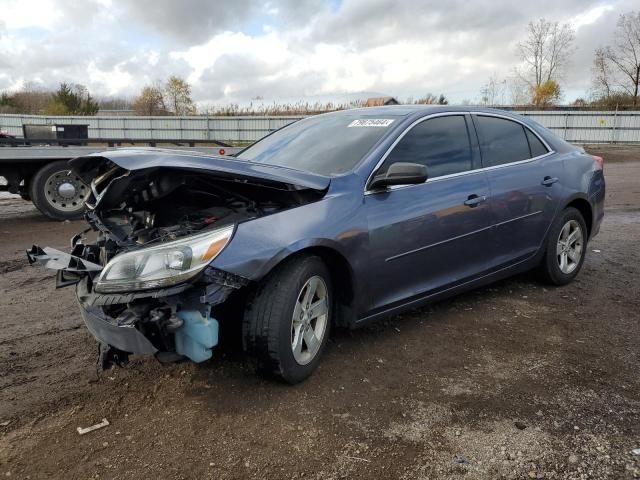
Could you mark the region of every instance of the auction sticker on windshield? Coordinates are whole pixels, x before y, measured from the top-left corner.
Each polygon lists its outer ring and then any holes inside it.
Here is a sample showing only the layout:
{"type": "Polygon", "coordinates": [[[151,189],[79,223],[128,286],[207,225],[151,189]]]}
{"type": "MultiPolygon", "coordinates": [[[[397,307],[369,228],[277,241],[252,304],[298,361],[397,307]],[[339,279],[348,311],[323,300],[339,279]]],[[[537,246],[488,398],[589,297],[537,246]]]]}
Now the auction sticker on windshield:
{"type": "Polygon", "coordinates": [[[395,120],[391,119],[359,119],[351,122],[347,127],[387,127],[395,120]]]}

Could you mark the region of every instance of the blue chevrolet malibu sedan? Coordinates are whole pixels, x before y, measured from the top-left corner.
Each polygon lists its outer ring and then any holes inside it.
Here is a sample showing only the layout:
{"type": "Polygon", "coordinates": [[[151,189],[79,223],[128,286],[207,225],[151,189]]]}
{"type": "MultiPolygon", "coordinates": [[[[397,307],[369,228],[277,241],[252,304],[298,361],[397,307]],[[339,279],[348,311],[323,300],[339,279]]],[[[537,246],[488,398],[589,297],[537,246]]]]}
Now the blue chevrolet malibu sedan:
{"type": "Polygon", "coordinates": [[[83,233],[73,238],[71,253],[35,246],[28,252],[29,260],[57,270],[57,286],[74,285],[85,323],[100,344],[102,366],[125,363],[130,353],[149,354],[164,362],[188,359],[199,363],[210,358],[220,336],[241,330],[244,350],[256,359],[260,370],[291,383],[303,381],[317,367],[333,326],[354,327],[534,268],[552,285],[565,285],[579,273],[587,251],[587,242],[598,232],[603,215],[604,187],[603,160],[565,142],[532,120],[504,111],[474,108],[399,106],[349,110],[305,118],[271,134],[232,157],[196,155],[173,150],[135,149],[105,152],[71,160],[70,168],[92,187],[85,216],[95,234],[90,241],[83,233]]]}

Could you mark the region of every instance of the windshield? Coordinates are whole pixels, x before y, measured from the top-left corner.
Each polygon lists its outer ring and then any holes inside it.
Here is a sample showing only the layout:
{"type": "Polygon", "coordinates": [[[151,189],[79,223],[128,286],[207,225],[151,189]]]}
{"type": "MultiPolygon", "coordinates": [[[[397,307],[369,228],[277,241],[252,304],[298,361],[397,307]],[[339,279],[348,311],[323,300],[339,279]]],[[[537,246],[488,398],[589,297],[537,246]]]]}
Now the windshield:
{"type": "Polygon", "coordinates": [[[375,144],[398,120],[398,116],[388,115],[366,116],[355,112],[351,114],[346,113],[322,115],[303,119],[271,134],[238,154],[237,158],[287,167],[324,175],[338,175],[351,170],[375,144]]]}

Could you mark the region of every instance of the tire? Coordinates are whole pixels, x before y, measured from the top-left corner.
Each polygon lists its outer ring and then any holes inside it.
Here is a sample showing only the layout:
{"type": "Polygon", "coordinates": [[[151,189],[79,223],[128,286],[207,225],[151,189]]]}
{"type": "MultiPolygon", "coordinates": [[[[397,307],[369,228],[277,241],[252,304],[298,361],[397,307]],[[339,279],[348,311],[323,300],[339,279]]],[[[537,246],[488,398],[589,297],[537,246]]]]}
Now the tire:
{"type": "Polygon", "coordinates": [[[32,178],[29,187],[29,196],[39,211],[49,218],[60,220],[69,220],[82,218],[84,211],[84,202],[89,193],[89,188],[76,176],[71,174],[67,162],[63,160],[50,163],[40,169],[32,178]]]}
{"type": "Polygon", "coordinates": [[[306,256],[293,259],[280,266],[263,281],[249,299],[246,306],[243,324],[243,337],[245,348],[249,354],[257,359],[259,371],[274,376],[291,384],[296,384],[308,378],[317,367],[328,340],[331,324],[333,308],[332,304],[333,292],[328,269],[318,256],[306,256]],[[326,310],[326,314],[311,318],[314,311],[297,305],[303,303],[317,305],[316,314],[326,310]],[[307,302],[305,294],[315,292],[307,302]],[[323,309],[322,302],[323,294],[325,304],[323,309]],[[311,333],[316,341],[312,341],[311,333]]]}
{"type": "Polygon", "coordinates": [[[577,276],[581,269],[586,255],[588,235],[585,221],[581,213],[573,207],[568,207],[557,217],[549,231],[545,253],[540,266],[540,272],[544,280],[553,285],[559,286],[568,284],[577,276]],[[567,247],[566,240],[578,230],[574,241],[567,247]]]}

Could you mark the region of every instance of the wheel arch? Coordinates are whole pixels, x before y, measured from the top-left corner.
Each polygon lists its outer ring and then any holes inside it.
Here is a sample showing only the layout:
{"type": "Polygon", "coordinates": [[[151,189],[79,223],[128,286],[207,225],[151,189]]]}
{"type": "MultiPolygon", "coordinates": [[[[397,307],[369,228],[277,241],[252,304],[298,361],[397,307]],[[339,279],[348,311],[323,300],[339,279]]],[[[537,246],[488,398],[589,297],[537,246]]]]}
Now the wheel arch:
{"type": "Polygon", "coordinates": [[[580,195],[575,195],[568,200],[562,210],[571,207],[576,208],[582,215],[587,227],[587,238],[590,238],[591,236],[593,224],[593,208],[586,196],[580,195]]]}
{"type": "Polygon", "coordinates": [[[279,255],[276,261],[271,264],[269,269],[263,276],[263,280],[277,268],[302,256],[319,256],[329,269],[334,293],[336,314],[333,321],[336,326],[347,327],[355,324],[355,300],[356,284],[354,271],[346,256],[330,243],[319,241],[294,250],[288,250],[288,254],[279,255]]]}

